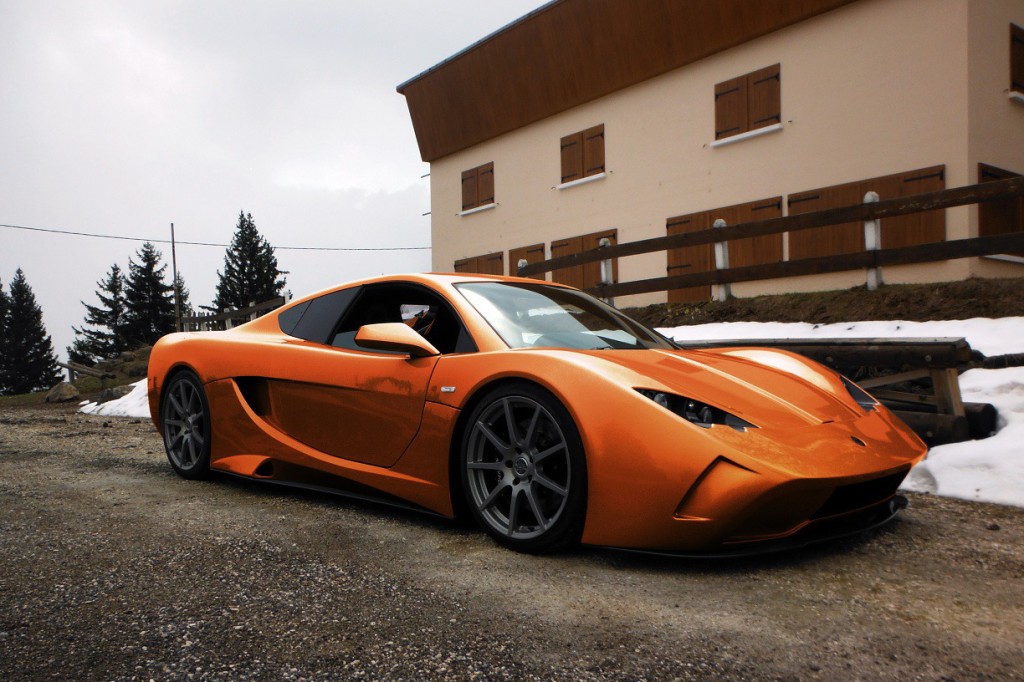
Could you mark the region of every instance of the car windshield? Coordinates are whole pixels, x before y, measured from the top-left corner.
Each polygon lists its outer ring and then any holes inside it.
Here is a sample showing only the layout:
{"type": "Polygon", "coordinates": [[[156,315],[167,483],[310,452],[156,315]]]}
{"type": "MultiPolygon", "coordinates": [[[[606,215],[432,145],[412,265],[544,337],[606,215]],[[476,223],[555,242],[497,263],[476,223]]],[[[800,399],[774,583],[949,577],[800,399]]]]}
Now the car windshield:
{"type": "Polygon", "coordinates": [[[544,347],[579,349],[627,349],[674,348],[673,344],[662,336],[627,317],[612,307],[580,291],[541,284],[498,282],[457,283],[456,287],[511,348],[544,347]]]}

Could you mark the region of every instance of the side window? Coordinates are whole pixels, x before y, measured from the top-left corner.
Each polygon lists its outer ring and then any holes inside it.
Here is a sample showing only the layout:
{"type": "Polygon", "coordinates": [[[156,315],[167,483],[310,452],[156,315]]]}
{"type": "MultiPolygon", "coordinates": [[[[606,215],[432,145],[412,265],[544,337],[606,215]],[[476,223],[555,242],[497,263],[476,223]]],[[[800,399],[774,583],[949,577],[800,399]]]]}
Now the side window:
{"type": "Polygon", "coordinates": [[[283,312],[277,320],[283,332],[295,337],[318,343],[327,343],[331,333],[339,319],[356,297],[361,287],[357,287],[332,292],[298,305],[283,312]]]}
{"type": "Polygon", "coordinates": [[[472,169],[462,172],[462,210],[465,211],[494,203],[494,164],[491,162],[472,169]]]}
{"type": "Polygon", "coordinates": [[[771,66],[715,85],[715,140],[721,139],[776,124],[781,122],[780,81],[780,64],[771,66]]]}
{"type": "Polygon", "coordinates": [[[561,183],[566,183],[605,172],[605,152],[604,123],[591,128],[563,137],[560,142],[561,166],[561,183]]]}
{"type": "Polygon", "coordinates": [[[440,297],[424,288],[406,284],[384,284],[366,287],[333,331],[330,342],[334,347],[378,353],[384,352],[360,347],[355,341],[355,336],[362,325],[386,322],[402,322],[411,327],[429,341],[443,354],[476,351],[476,346],[458,317],[440,297]]]}

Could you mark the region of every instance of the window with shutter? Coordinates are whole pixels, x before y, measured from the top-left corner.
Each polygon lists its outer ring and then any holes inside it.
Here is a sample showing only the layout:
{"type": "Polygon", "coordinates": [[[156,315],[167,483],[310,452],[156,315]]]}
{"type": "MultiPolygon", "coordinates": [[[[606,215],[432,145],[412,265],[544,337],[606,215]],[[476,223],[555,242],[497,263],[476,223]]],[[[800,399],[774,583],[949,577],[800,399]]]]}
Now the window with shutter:
{"type": "MultiPolygon", "coordinates": [[[[700,244],[700,245],[669,249],[667,253],[667,277],[707,272],[713,268],[712,244],[700,244]]],[[[710,211],[669,218],[665,224],[668,236],[706,230],[710,228],[710,211]]],[[[710,285],[668,290],[668,303],[702,302],[710,300],[712,289],[710,285]]]]}
{"type": "MultiPolygon", "coordinates": [[[[509,274],[515,277],[518,273],[519,261],[524,260],[529,264],[534,264],[543,261],[545,252],[544,243],[527,246],[509,250],[509,274]]],[[[545,273],[538,273],[529,276],[536,279],[545,279],[545,273]]]]}
{"type": "Polygon", "coordinates": [[[604,125],[602,124],[561,138],[560,146],[561,160],[561,185],[605,172],[605,163],[604,125]]]}
{"type": "MultiPolygon", "coordinates": [[[[552,271],[552,281],[579,288],[583,286],[583,266],[573,266],[552,271]]],[[[582,250],[580,237],[574,237],[551,242],[551,257],[556,258],[574,254],[582,250]]]]}
{"type": "MultiPolygon", "coordinates": [[[[789,216],[860,204],[868,191],[875,191],[881,200],[892,199],[945,189],[945,166],[927,168],[890,175],[793,194],[788,196],[789,216]]],[[[789,236],[789,260],[860,252],[865,248],[862,222],[857,221],[844,224],[791,232],[789,236]]],[[[923,213],[883,219],[881,223],[882,249],[945,241],[945,211],[937,210],[923,213]]]]}
{"type": "MultiPolygon", "coordinates": [[[[860,252],[864,250],[864,230],[861,222],[850,222],[837,225],[793,232],[789,233],[789,259],[793,260],[860,252]]],[[[789,195],[788,200],[789,216],[797,215],[861,203],[863,196],[859,187],[860,183],[850,183],[789,195]]]]}
{"type": "Polygon", "coordinates": [[[460,273],[475,274],[504,275],[504,264],[502,251],[458,260],[454,261],[454,271],[460,273]]]}
{"type": "MultiPolygon", "coordinates": [[[[927,212],[882,219],[881,224],[881,248],[892,248],[945,241],[945,210],[936,210],[927,212]]],[[[945,166],[938,166],[881,178],[881,190],[877,190],[881,199],[890,199],[937,191],[945,189],[945,166]]],[[[875,188],[867,187],[864,192],[875,188]]]]}
{"type": "Polygon", "coordinates": [[[715,85],[715,139],[720,140],[761,128],[781,123],[781,86],[780,65],[777,64],[715,85]]]}
{"type": "Polygon", "coordinates": [[[1010,92],[1024,96],[1024,29],[1011,23],[1010,28],[1011,50],[1010,65],[1011,77],[1010,92]]]}
{"type": "Polygon", "coordinates": [[[715,85],[715,119],[716,123],[715,138],[720,139],[742,133],[747,130],[747,103],[746,80],[743,76],[715,85]]]}
{"type": "Polygon", "coordinates": [[[747,129],[752,130],[781,122],[780,81],[780,65],[777,64],[752,73],[747,76],[748,105],[747,112],[747,129]]]}
{"type": "Polygon", "coordinates": [[[583,155],[582,132],[561,138],[561,182],[564,183],[573,181],[583,177],[583,155]]]}
{"type": "Polygon", "coordinates": [[[604,129],[603,124],[582,132],[583,142],[583,176],[587,177],[604,172],[605,162],[604,129]]]}
{"type": "MultiPolygon", "coordinates": [[[[730,267],[742,267],[772,263],[783,262],[783,241],[782,233],[730,241],[728,245],[730,267]]],[[[719,218],[725,219],[727,225],[731,225],[782,217],[782,196],[734,206],[712,212],[711,225],[719,218]]]]}
{"type": "MultiPolygon", "coordinates": [[[[978,203],[979,236],[990,236],[1015,232],[1024,232],[1024,196],[978,203]]],[[[982,183],[1006,179],[1019,176],[1020,174],[985,164],[978,164],[978,180],[982,183]]],[[[1015,253],[1016,256],[1024,256],[1024,253],[1015,253]]]]}
{"type": "Polygon", "coordinates": [[[462,210],[465,211],[494,203],[494,164],[491,162],[472,169],[462,172],[462,210]]]}
{"type": "MultiPolygon", "coordinates": [[[[613,229],[555,241],[551,243],[551,258],[556,258],[599,248],[602,239],[607,238],[612,246],[617,243],[617,230],[613,229]]],[[[582,289],[588,289],[597,286],[601,280],[600,275],[601,265],[600,261],[566,268],[559,269],[552,272],[552,281],[562,283],[582,289]]],[[[617,281],[617,259],[612,259],[612,281],[617,281]]]]}

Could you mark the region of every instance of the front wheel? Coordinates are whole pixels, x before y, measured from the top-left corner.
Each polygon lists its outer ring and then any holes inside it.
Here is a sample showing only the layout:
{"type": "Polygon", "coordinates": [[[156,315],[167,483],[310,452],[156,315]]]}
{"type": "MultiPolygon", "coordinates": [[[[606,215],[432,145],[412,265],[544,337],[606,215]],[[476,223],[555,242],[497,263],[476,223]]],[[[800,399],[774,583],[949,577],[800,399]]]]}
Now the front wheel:
{"type": "Polygon", "coordinates": [[[164,392],[161,407],[161,425],[166,452],[172,468],[182,477],[192,479],[204,478],[208,473],[210,461],[210,412],[204,389],[198,377],[192,371],[184,370],[174,375],[164,392]]]}
{"type": "Polygon", "coordinates": [[[548,552],[579,542],[586,508],[587,486],[586,463],[581,439],[573,420],[563,405],[546,391],[530,384],[517,384],[497,388],[485,396],[471,413],[461,448],[460,470],[468,504],[475,518],[499,543],[516,550],[535,553],[548,552]]]}

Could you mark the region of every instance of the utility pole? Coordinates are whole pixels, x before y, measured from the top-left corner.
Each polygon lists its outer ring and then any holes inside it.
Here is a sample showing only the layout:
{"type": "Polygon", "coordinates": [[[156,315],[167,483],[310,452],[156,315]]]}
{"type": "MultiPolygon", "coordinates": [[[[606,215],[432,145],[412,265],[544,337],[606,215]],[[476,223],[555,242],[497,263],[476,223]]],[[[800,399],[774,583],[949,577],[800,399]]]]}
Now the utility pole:
{"type": "Polygon", "coordinates": [[[175,309],[176,331],[181,332],[182,328],[179,294],[178,280],[178,276],[176,264],[176,254],[175,243],[174,226],[173,222],[170,224],[171,236],[172,256],[173,286],[175,309]]]}

